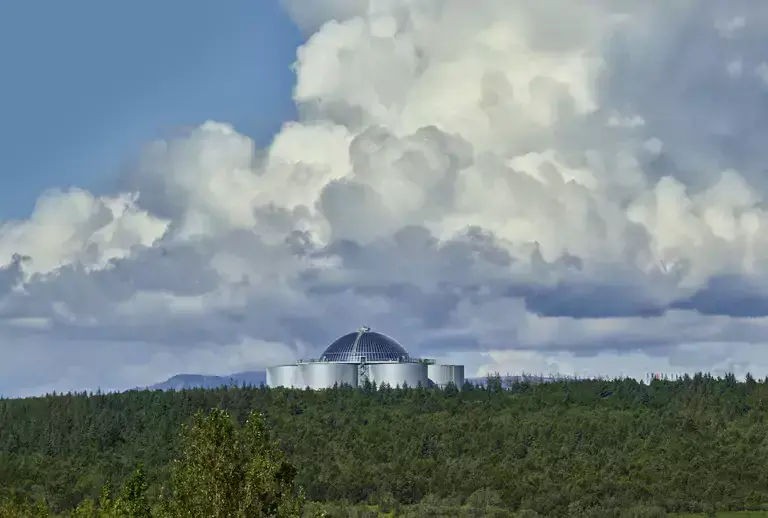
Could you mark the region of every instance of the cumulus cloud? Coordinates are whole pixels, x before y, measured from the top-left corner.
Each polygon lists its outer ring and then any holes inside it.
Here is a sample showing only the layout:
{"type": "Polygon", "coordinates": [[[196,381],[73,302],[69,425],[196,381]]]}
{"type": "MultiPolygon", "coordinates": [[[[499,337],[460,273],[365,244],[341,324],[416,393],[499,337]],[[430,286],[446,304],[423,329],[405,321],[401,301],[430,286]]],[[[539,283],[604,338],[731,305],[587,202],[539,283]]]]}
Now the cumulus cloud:
{"type": "Polygon", "coordinates": [[[309,38],[297,52],[295,97],[301,120],[286,124],[265,150],[224,122],[210,122],[172,139],[151,143],[111,197],[75,190],[44,194],[29,221],[5,221],[0,230],[0,392],[14,395],[52,388],[134,387],[183,371],[227,373],[318,354],[333,337],[365,323],[395,336],[414,353],[467,363],[471,373],[531,371],[642,376],[647,371],[715,370],[768,375],[765,331],[768,320],[768,217],[765,212],[768,96],[763,49],[768,32],[768,14],[746,1],[680,2],[661,4],[627,0],[545,1],[475,0],[341,0],[312,3],[283,0],[309,38]]]}

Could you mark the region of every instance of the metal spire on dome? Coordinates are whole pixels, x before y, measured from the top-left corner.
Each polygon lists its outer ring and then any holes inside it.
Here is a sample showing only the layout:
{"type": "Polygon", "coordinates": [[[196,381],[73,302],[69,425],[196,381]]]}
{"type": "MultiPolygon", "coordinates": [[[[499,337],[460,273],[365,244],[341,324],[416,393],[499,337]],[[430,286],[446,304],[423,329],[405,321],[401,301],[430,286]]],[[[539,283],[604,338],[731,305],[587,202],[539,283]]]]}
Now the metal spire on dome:
{"type": "Polygon", "coordinates": [[[370,327],[364,326],[358,330],[358,333],[353,345],[351,353],[354,357],[357,354],[359,341],[363,334],[370,331],[370,327]]]}

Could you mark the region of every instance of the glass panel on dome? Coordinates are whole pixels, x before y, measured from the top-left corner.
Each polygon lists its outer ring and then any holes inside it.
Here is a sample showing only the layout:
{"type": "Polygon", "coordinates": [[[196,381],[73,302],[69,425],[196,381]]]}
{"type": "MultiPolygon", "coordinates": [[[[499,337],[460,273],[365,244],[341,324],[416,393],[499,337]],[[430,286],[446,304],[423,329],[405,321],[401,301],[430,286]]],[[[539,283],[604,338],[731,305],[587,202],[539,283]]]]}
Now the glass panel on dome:
{"type": "Polygon", "coordinates": [[[410,357],[403,347],[394,340],[380,333],[372,332],[364,328],[359,331],[342,336],[331,344],[321,356],[320,360],[327,361],[350,362],[358,363],[363,356],[369,361],[396,361],[410,357]]]}

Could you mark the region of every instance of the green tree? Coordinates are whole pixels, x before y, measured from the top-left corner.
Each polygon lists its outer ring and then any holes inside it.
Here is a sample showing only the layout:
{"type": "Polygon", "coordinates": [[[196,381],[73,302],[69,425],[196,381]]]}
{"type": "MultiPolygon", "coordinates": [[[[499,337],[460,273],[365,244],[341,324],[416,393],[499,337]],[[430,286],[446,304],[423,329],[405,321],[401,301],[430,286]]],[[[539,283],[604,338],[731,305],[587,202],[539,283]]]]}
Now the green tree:
{"type": "Polygon", "coordinates": [[[95,503],[92,499],[85,499],[78,505],[74,511],[70,514],[70,518],[103,518],[106,513],[102,513],[97,507],[95,503]]]}
{"type": "Polygon", "coordinates": [[[47,503],[43,502],[35,503],[30,502],[22,497],[14,494],[0,500],[0,517],[5,518],[47,518],[51,516],[51,510],[47,503]]]}
{"type": "Polygon", "coordinates": [[[207,415],[197,411],[191,426],[184,426],[182,430],[182,453],[180,458],[174,462],[172,479],[173,483],[173,492],[164,512],[170,516],[211,518],[240,517],[300,517],[304,498],[294,487],[295,469],[283,456],[275,443],[270,442],[263,416],[253,412],[243,428],[236,427],[226,410],[214,409],[207,415]]]}
{"type": "Polygon", "coordinates": [[[151,518],[151,508],[147,498],[147,492],[148,486],[146,473],[142,464],[140,464],[123,486],[121,495],[114,506],[115,510],[114,514],[122,518],[151,518]]]}

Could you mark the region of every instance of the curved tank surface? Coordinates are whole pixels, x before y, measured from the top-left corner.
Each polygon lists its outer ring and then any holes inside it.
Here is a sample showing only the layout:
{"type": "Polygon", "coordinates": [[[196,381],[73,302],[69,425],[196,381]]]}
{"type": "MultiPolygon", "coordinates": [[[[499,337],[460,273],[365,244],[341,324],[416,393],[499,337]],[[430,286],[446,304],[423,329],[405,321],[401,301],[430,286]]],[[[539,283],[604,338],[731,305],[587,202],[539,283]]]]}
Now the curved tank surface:
{"type": "Polygon", "coordinates": [[[266,368],[266,385],[269,387],[280,387],[293,388],[301,385],[298,379],[299,373],[298,365],[282,365],[266,368]]]}
{"type": "Polygon", "coordinates": [[[370,328],[364,327],[355,332],[347,334],[339,338],[329,345],[320,357],[320,361],[337,362],[349,362],[360,363],[364,358],[366,362],[389,361],[400,361],[409,359],[409,355],[403,346],[393,339],[383,334],[371,331],[370,328]]]}
{"type": "Polygon", "coordinates": [[[439,365],[435,364],[428,366],[428,377],[434,384],[442,388],[453,382],[459,389],[464,385],[464,365],[439,365]]]}
{"type": "Polygon", "coordinates": [[[420,384],[425,387],[428,387],[427,365],[419,362],[397,363],[393,362],[391,363],[374,363],[366,365],[368,379],[372,382],[379,386],[386,384],[393,388],[407,384],[407,386],[415,388],[420,384]]]}
{"type": "Polygon", "coordinates": [[[314,390],[328,388],[332,388],[335,384],[342,385],[346,384],[354,387],[358,386],[358,365],[349,363],[338,363],[314,362],[312,363],[303,363],[298,365],[301,381],[301,388],[307,387],[314,390]]]}

